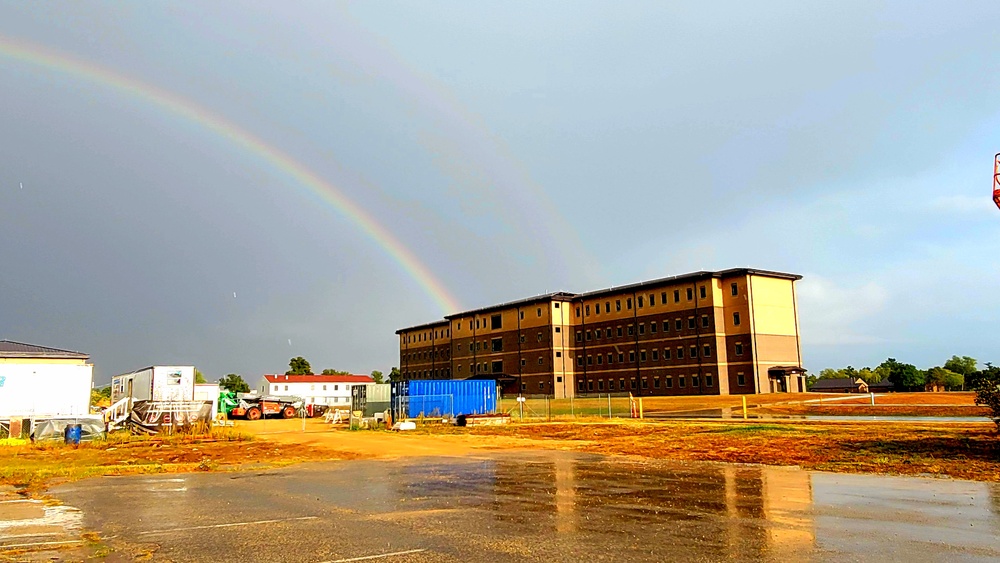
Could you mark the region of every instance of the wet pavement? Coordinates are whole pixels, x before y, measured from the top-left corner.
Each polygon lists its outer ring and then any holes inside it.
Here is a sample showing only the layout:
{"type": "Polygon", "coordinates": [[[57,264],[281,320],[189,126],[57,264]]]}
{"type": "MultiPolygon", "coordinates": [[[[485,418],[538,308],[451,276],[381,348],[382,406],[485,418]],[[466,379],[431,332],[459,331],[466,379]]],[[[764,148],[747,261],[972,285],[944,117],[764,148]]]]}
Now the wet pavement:
{"type": "MultiPolygon", "coordinates": [[[[951,480],[829,474],[782,468],[696,463],[666,463],[563,452],[499,452],[473,457],[411,458],[393,461],[355,461],[302,465],[287,469],[252,472],[97,478],[55,488],[51,495],[63,502],[65,535],[81,529],[99,531],[111,553],[109,560],[131,560],[136,556],[168,561],[292,561],[299,562],[366,561],[861,561],[983,561],[1000,559],[1000,487],[992,484],[951,480]]],[[[15,527],[0,528],[0,544],[25,543],[15,527]]],[[[60,556],[70,560],[79,555],[64,551],[60,556]]]]}

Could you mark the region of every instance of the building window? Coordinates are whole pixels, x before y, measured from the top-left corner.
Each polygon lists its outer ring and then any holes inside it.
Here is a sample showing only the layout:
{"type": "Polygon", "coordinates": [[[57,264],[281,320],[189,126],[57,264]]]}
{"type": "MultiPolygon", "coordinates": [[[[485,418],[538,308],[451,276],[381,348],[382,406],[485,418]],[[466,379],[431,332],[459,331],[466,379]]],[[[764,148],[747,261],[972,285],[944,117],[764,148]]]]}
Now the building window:
{"type": "MultiPolygon", "coordinates": [[[[523,366],[521,367],[526,366],[526,360],[523,358],[520,359],[520,365],[523,366]]],[[[581,366],[582,364],[582,358],[578,358],[579,361],[578,362],[581,366]]]]}
{"type": "Polygon", "coordinates": [[[680,332],[683,328],[682,319],[678,318],[676,319],[675,320],[675,330],[680,332]]]}
{"type": "Polygon", "coordinates": [[[597,363],[598,365],[602,365],[603,361],[603,355],[599,355],[601,354],[597,355],[597,363]]]}
{"type": "Polygon", "coordinates": [[[635,361],[635,351],[630,351],[629,354],[629,361],[630,363],[634,363],[635,361]]]}
{"type": "Polygon", "coordinates": [[[579,392],[583,392],[585,383],[583,380],[578,380],[578,390],[579,392]]]}
{"type": "Polygon", "coordinates": [[[668,320],[664,320],[663,322],[662,320],[662,329],[664,333],[669,332],[669,330],[670,324],[668,320]]]}
{"type": "Polygon", "coordinates": [[[555,328],[555,332],[558,333],[562,332],[561,331],[561,327],[557,326],[555,328]]]}
{"type": "Polygon", "coordinates": [[[684,352],[682,347],[677,347],[676,352],[676,358],[679,360],[684,358],[684,352]]]}
{"type": "Polygon", "coordinates": [[[278,385],[274,385],[273,388],[273,392],[275,392],[279,391],[279,387],[278,385]]]}
{"type": "Polygon", "coordinates": [[[554,308],[560,308],[560,304],[559,302],[555,302],[554,304],[554,308]]]}
{"type": "Polygon", "coordinates": [[[699,387],[699,377],[696,375],[692,375],[692,387],[699,387]]]}
{"type": "Polygon", "coordinates": [[[619,312],[622,310],[621,306],[621,302],[620,300],[616,300],[616,311],[620,311],[619,312]]]}
{"type": "Polygon", "coordinates": [[[519,341],[520,343],[524,343],[526,339],[524,334],[520,334],[519,337],[519,341]]]}
{"type": "Polygon", "coordinates": [[[745,385],[745,376],[743,372],[739,372],[737,375],[737,383],[740,387],[745,385]]]}
{"type": "MultiPolygon", "coordinates": [[[[542,310],[541,308],[537,308],[536,311],[537,317],[541,317],[542,315],[542,310]]],[[[541,386],[541,383],[540,384],[541,386]]]]}
{"type": "Polygon", "coordinates": [[[692,345],[691,345],[689,349],[689,353],[690,353],[689,357],[693,359],[698,357],[698,351],[696,346],[692,345]]]}
{"type": "Polygon", "coordinates": [[[731,295],[734,296],[738,296],[738,284],[736,283],[732,283],[731,286],[731,295]]]}
{"type": "Polygon", "coordinates": [[[623,363],[624,361],[624,354],[620,352],[619,352],[617,356],[617,359],[618,363],[623,363]]]}
{"type": "Polygon", "coordinates": [[[588,379],[587,384],[588,391],[593,391],[593,381],[588,379]]]}
{"type": "Polygon", "coordinates": [[[674,290],[674,301],[675,303],[679,303],[680,301],[680,294],[679,290],[674,290]]]}
{"type": "Polygon", "coordinates": [[[543,365],[544,363],[544,357],[540,357],[542,356],[538,357],[538,365],[543,365]]]}
{"type": "Polygon", "coordinates": [[[618,326],[620,327],[616,327],[616,333],[617,337],[621,338],[623,336],[622,327],[618,326]]]}
{"type": "Polygon", "coordinates": [[[591,341],[593,336],[591,331],[587,330],[589,331],[586,331],[586,339],[587,341],[591,341]]]}
{"type": "Polygon", "coordinates": [[[665,292],[661,292],[661,305],[666,305],[668,301],[667,296],[667,292],[663,291],[665,292]]]}
{"type": "Polygon", "coordinates": [[[658,328],[658,324],[655,321],[650,323],[650,332],[652,333],[656,333],[658,328]]]}
{"type": "Polygon", "coordinates": [[[615,389],[615,383],[613,379],[609,379],[611,380],[608,380],[608,387],[609,391],[614,391],[615,389]]]}
{"type": "Polygon", "coordinates": [[[703,328],[708,328],[710,325],[709,316],[707,315],[702,315],[701,319],[701,323],[703,328]]]}
{"type": "Polygon", "coordinates": [[[605,311],[606,313],[610,313],[610,302],[606,302],[605,305],[605,311]]]}
{"type": "Polygon", "coordinates": [[[497,330],[502,328],[502,317],[499,313],[491,316],[491,329],[497,330]]]}
{"type": "Polygon", "coordinates": [[[648,380],[645,378],[643,378],[642,381],[642,388],[644,389],[648,389],[649,385],[648,384],[648,380]]]}
{"type": "Polygon", "coordinates": [[[659,350],[657,349],[653,349],[651,354],[652,361],[659,361],[659,350]]]}
{"type": "Polygon", "coordinates": [[[632,308],[632,299],[630,298],[629,297],[626,301],[626,308],[629,310],[633,309],[632,308]]]}
{"type": "Polygon", "coordinates": [[[630,381],[630,385],[631,389],[636,390],[637,388],[637,382],[635,379],[631,379],[630,381]]]}
{"type": "Polygon", "coordinates": [[[576,317],[580,317],[581,313],[581,309],[578,305],[575,309],[576,315],[576,317]]]}
{"type": "Polygon", "coordinates": [[[644,299],[641,295],[637,297],[637,304],[638,308],[642,308],[644,305],[644,299]]]}
{"type": "Polygon", "coordinates": [[[598,390],[604,390],[604,380],[598,380],[598,390]]]}
{"type": "Polygon", "coordinates": [[[655,305],[655,294],[651,293],[649,295],[649,306],[652,307],[655,305]]]}
{"type": "Polygon", "coordinates": [[[603,333],[602,329],[596,329],[595,332],[595,338],[597,339],[601,339],[603,335],[603,333]]]}
{"type": "Polygon", "coordinates": [[[686,386],[686,378],[683,376],[679,376],[678,379],[678,387],[683,388],[686,386]]]}
{"type": "Polygon", "coordinates": [[[537,334],[537,340],[538,342],[542,342],[543,338],[543,334],[540,330],[537,334]]]}
{"type": "Polygon", "coordinates": [[[710,374],[706,374],[705,377],[705,386],[708,387],[712,387],[713,385],[713,376],[710,374]]]}
{"type": "Polygon", "coordinates": [[[583,341],[583,335],[582,331],[577,331],[576,334],[576,340],[578,343],[583,341]]]}
{"type": "Polygon", "coordinates": [[[647,355],[645,350],[641,350],[640,353],[640,361],[642,362],[646,362],[647,356],[647,355]]]}
{"type": "Polygon", "coordinates": [[[587,365],[593,365],[593,357],[590,355],[588,355],[587,358],[587,365]]]}
{"type": "Polygon", "coordinates": [[[661,384],[660,378],[658,377],[654,377],[653,384],[653,385],[655,389],[659,389],[661,384]]]}
{"type": "Polygon", "coordinates": [[[688,320],[688,329],[690,330],[694,330],[695,328],[695,318],[693,317],[689,317],[688,320]]]}
{"type": "Polygon", "coordinates": [[[463,368],[462,364],[457,364],[457,373],[461,374],[463,372],[463,368]]]}
{"type": "Polygon", "coordinates": [[[585,306],[586,316],[590,316],[591,312],[590,304],[585,306]]]}
{"type": "Polygon", "coordinates": [[[539,390],[544,390],[544,382],[539,380],[538,385],[539,390]]]}
{"type": "Polygon", "coordinates": [[[673,386],[673,380],[671,376],[667,376],[665,379],[665,387],[668,388],[672,388],[673,386]]]}
{"type": "Polygon", "coordinates": [[[739,356],[743,355],[743,344],[741,343],[736,343],[735,346],[735,355],[739,356]]]}
{"type": "Polygon", "coordinates": [[[327,386],[325,385],[323,385],[322,388],[323,391],[326,391],[327,390],[327,386]]]}
{"type": "Polygon", "coordinates": [[[645,325],[646,324],[642,323],[638,325],[639,330],[639,334],[641,335],[645,334],[645,325]]]}
{"type": "Polygon", "coordinates": [[[664,348],[663,351],[663,358],[665,361],[671,359],[671,350],[668,348],[664,348]]]}
{"type": "Polygon", "coordinates": [[[284,391],[288,391],[288,385],[285,385],[284,387],[284,391]]]}
{"type": "Polygon", "coordinates": [[[495,360],[491,362],[491,367],[492,373],[498,374],[503,372],[503,364],[502,360],[495,360]]]}
{"type": "Polygon", "coordinates": [[[608,364],[612,364],[613,362],[613,355],[612,353],[608,353],[607,356],[607,362],[608,364]]]}
{"type": "Polygon", "coordinates": [[[477,330],[478,329],[480,328],[480,322],[478,318],[477,318],[475,322],[475,326],[477,330]]]}
{"type": "Polygon", "coordinates": [[[706,358],[711,356],[711,346],[707,344],[703,346],[703,357],[707,357],[706,358]]]}
{"type": "Polygon", "coordinates": [[[494,338],[491,342],[491,346],[492,352],[503,352],[503,338],[494,338]]]}
{"type": "Polygon", "coordinates": [[[703,299],[707,298],[706,286],[702,285],[704,286],[700,286],[699,290],[700,294],[700,298],[703,299]]]}
{"type": "Polygon", "coordinates": [[[601,307],[599,303],[598,303],[594,305],[595,315],[600,315],[601,307]]]}
{"type": "Polygon", "coordinates": [[[634,335],[634,326],[632,325],[628,325],[627,328],[628,335],[630,336],[634,335]]]}
{"type": "Polygon", "coordinates": [[[733,315],[733,322],[734,326],[739,326],[740,324],[740,313],[738,312],[734,312],[733,315]]]}

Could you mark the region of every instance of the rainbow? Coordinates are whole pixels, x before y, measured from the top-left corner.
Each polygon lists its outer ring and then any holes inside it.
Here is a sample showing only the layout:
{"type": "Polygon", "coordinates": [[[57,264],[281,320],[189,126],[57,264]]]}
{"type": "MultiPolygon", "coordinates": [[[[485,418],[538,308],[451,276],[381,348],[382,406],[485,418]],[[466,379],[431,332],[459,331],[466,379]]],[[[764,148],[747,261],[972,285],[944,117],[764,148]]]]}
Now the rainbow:
{"type": "Polygon", "coordinates": [[[357,226],[380,247],[434,300],[445,314],[462,310],[458,301],[421,261],[390,232],[340,190],[279,149],[267,144],[261,139],[235,124],[188,99],[101,66],[48,48],[14,41],[0,35],[0,57],[41,67],[96,83],[145,101],[153,106],[190,121],[241,147],[260,158],[307,189],[357,226]]]}

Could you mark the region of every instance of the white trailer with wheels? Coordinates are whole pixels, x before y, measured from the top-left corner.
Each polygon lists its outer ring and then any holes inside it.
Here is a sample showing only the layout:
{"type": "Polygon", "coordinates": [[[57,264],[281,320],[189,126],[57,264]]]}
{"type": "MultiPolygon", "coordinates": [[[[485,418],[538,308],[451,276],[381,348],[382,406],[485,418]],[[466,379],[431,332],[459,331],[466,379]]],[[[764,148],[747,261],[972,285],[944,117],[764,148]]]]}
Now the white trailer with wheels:
{"type": "Polygon", "coordinates": [[[130,397],[135,401],[180,402],[194,400],[195,386],[194,366],[152,366],[140,370],[112,377],[112,403],[116,403],[123,398],[130,397]]]}
{"type": "Polygon", "coordinates": [[[93,378],[93,365],[88,363],[89,354],[5,340],[0,340],[0,419],[57,417],[62,416],[80,416],[89,414],[90,396],[93,378]]]}

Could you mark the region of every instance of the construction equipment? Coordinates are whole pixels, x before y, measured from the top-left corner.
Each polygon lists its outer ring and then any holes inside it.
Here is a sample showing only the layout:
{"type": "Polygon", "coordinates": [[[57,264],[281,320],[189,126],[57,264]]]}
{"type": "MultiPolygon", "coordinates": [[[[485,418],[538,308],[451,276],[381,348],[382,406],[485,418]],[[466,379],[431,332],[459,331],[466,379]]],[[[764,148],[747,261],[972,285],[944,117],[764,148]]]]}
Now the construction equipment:
{"type": "Polygon", "coordinates": [[[303,405],[303,400],[294,398],[266,396],[258,397],[245,396],[240,399],[238,404],[229,411],[229,416],[233,418],[240,417],[250,420],[257,420],[263,417],[274,416],[279,416],[286,419],[295,417],[303,405]]]}

